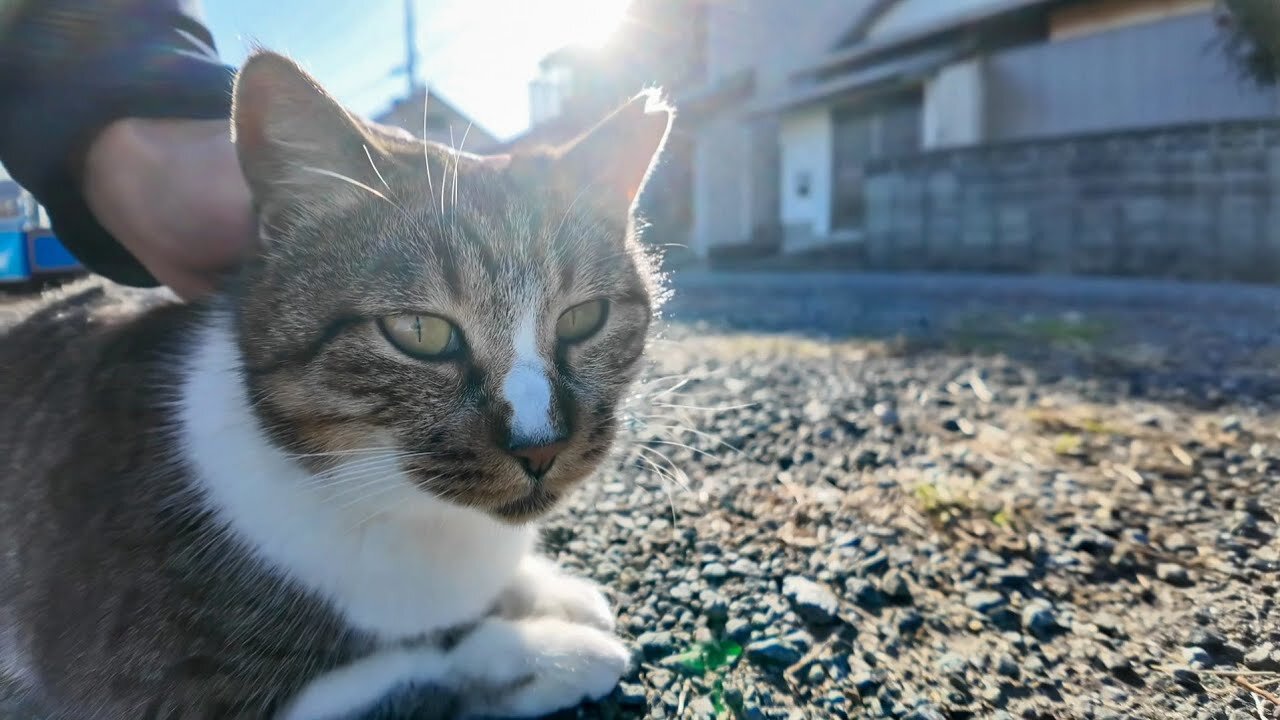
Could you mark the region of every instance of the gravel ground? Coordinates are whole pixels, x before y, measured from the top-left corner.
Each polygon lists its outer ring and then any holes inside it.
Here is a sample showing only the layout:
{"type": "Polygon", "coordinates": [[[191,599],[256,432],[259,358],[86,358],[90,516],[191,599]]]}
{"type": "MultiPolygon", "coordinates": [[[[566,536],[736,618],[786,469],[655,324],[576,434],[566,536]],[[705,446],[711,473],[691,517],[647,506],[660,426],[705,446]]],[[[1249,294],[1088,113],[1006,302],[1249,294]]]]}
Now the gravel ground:
{"type": "Polygon", "coordinates": [[[620,609],[620,630],[635,646],[636,668],[608,701],[558,716],[564,718],[1228,718],[1280,718],[1280,538],[1280,312],[1280,289],[1069,280],[922,276],[681,275],[668,326],[615,462],[546,525],[547,551],[609,587],[620,609]]]}

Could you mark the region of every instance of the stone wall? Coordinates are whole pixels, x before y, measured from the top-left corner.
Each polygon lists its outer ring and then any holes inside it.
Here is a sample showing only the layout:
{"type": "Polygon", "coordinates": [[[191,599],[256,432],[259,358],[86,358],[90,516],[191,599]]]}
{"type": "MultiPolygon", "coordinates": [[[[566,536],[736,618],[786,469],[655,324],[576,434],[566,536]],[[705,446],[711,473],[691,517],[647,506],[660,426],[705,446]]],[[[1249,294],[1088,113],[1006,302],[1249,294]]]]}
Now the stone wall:
{"type": "Polygon", "coordinates": [[[867,183],[866,261],[872,268],[1134,275],[1196,279],[1280,282],[1280,123],[1260,120],[1075,137],[944,151],[878,162],[870,168],[867,183]]]}

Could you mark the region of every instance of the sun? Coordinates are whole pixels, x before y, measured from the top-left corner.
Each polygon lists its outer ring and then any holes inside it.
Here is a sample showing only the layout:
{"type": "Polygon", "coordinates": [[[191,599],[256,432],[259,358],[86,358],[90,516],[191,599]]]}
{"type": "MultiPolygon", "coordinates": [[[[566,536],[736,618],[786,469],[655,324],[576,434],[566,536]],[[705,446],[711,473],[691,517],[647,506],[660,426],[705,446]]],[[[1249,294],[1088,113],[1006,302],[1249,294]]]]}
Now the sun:
{"type": "Polygon", "coordinates": [[[542,22],[549,34],[560,40],[560,44],[592,48],[598,48],[608,41],[625,16],[630,0],[546,0],[536,5],[538,13],[543,15],[542,22]]]}

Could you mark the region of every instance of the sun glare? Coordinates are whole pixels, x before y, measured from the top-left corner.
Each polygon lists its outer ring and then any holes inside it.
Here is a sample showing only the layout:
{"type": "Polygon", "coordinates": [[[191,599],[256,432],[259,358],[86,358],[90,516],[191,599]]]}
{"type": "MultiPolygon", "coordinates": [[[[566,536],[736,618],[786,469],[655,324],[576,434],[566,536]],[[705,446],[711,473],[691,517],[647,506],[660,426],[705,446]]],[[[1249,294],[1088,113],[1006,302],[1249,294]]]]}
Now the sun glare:
{"type": "Polygon", "coordinates": [[[545,19],[549,33],[562,39],[563,44],[594,48],[600,47],[607,42],[622,21],[630,0],[548,0],[538,6],[538,11],[547,13],[545,19]]]}

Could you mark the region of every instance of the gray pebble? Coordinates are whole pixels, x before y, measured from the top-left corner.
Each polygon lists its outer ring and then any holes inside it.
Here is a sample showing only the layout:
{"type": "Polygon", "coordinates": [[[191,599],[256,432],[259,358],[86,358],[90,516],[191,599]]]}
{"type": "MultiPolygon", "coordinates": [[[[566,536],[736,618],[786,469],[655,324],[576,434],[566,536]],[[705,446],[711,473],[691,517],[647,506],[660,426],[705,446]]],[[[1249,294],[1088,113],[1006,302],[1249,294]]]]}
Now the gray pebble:
{"type": "Polygon", "coordinates": [[[1173,563],[1159,563],[1156,567],[1156,574],[1159,579],[1165,582],[1178,587],[1187,587],[1192,586],[1193,582],[1187,570],[1184,566],[1173,563]]]}
{"type": "Polygon", "coordinates": [[[991,612],[1004,606],[1007,602],[1006,598],[998,592],[987,590],[980,590],[968,593],[965,597],[965,605],[971,609],[984,614],[990,614],[991,612]]]}
{"type": "Polygon", "coordinates": [[[659,631],[657,632],[646,632],[636,638],[636,643],[642,650],[646,658],[653,660],[665,657],[672,653],[674,646],[674,641],[672,633],[667,631],[659,631]]]}
{"type": "Polygon", "coordinates": [[[825,586],[800,576],[788,576],[783,583],[783,593],[790,601],[797,614],[807,622],[818,625],[833,624],[838,618],[839,600],[832,591],[825,586]]]}
{"type": "Polygon", "coordinates": [[[785,667],[789,666],[799,661],[803,656],[803,651],[785,638],[770,638],[750,643],[745,650],[748,659],[758,664],[785,667]]]}
{"type": "Polygon", "coordinates": [[[619,684],[618,693],[618,700],[621,705],[633,707],[642,707],[647,705],[647,698],[645,690],[643,686],[631,683],[624,683],[619,684]]]}
{"type": "Polygon", "coordinates": [[[703,567],[702,573],[702,577],[708,580],[715,581],[722,580],[729,574],[729,570],[721,562],[712,562],[703,567]]]}
{"type": "Polygon", "coordinates": [[[910,603],[912,599],[910,587],[903,573],[895,569],[888,571],[880,580],[880,591],[891,601],[902,604],[910,603]]]}
{"type": "Polygon", "coordinates": [[[848,596],[852,597],[855,603],[867,610],[877,610],[883,605],[883,598],[879,590],[870,581],[859,578],[849,578],[846,582],[846,588],[848,596]]]}
{"type": "Polygon", "coordinates": [[[1047,638],[1061,629],[1053,607],[1047,600],[1034,600],[1022,608],[1021,617],[1022,627],[1038,638],[1043,639],[1047,638]]]}

